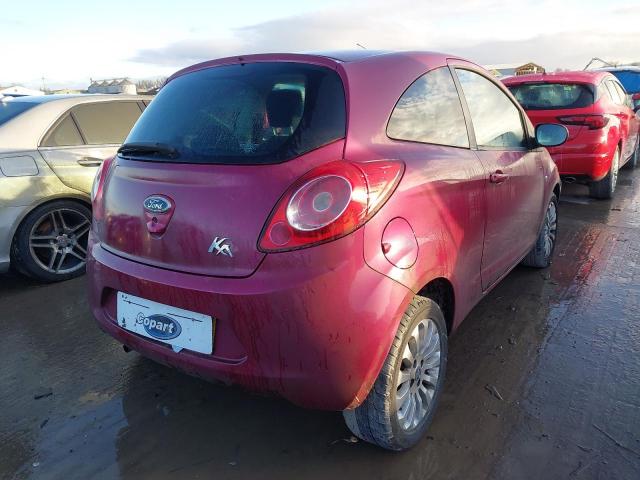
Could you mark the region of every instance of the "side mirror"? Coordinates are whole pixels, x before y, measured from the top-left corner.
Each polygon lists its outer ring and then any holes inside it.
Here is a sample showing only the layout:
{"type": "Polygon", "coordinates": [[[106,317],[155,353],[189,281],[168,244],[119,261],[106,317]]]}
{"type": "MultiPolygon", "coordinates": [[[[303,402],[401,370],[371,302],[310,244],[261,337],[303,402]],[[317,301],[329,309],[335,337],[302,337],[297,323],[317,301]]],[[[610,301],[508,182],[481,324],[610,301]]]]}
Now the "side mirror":
{"type": "Polygon", "coordinates": [[[539,124],[535,130],[535,137],[538,145],[546,147],[553,147],[561,145],[567,141],[569,134],[567,129],[565,126],[558,124],[539,124]]]}

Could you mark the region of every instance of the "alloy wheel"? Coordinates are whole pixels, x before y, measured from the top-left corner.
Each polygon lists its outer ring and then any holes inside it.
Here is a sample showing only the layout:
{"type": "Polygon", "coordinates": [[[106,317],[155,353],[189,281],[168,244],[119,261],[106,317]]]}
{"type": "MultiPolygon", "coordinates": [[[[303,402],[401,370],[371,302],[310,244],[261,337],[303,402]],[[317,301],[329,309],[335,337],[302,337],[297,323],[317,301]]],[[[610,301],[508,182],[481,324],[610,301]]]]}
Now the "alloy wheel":
{"type": "Polygon", "coordinates": [[[86,262],[86,253],[90,221],[83,213],[69,208],[61,208],[44,213],[34,224],[29,235],[29,250],[34,261],[43,269],[48,272],[61,275],[73,272],[83,268],[86,262]]]}
{"type": "Polygon", "coordinates": [[[557,208],[555,202],[551,202],[548,208],[545,219],[545,223],[544,227],[545,231],[544,244],[545,258],[550,257],[555,243],[557,232],[557,208]]]}
{"type": "Polygon", "coordinates": [[[396,415],[401,428],[406,431],[417,427],[427,415],[431,406],[437,386],[440,373],[440,335],[434,321],[430,319],[424,319],[417,324],[411,333],[403,353],[396,383],[396,415]]]}
{"type": "Polygon", "coordinates": [[[619,151],[620,150],[616,149],[613,159],[612,163],[611,172],[611,190],[612,194],[615,191],[617,184],[619,164],[619,151]]]}

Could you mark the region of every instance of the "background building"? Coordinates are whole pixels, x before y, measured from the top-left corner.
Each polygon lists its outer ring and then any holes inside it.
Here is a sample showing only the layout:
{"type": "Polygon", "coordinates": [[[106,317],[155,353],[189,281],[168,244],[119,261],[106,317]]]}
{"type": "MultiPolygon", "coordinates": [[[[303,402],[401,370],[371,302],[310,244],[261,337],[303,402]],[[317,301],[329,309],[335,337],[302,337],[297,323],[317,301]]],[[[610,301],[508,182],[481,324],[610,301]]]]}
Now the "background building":
{"type": "Polygon", "coordinates": [[[76,89],[62,88],[64,89],[59,89],[50,91],[51,94],[79,94],[86,93],[86,91],[76,89]]]}
{"type": "Polygon", "coordinates": [[[116,78],[114,79],[95,80],[91,79],[91,83],[87,90],[89,93],[112,94],[137,94],[137,89],[135,84],[127,78],[116,78]]]}
{"type": "Polygon", "coordinates": [[[46,94],[43,91],[31,89],[24,87],[15,85],[17,86],[13,86],[0,89],[0,97],[5,96],[11,96],[16,97],[23,96],[38,95],[42,95],[46,94]]]}
{"type": "Polygon", "coordinates": [[[523,64],[505,64],[487,65],[483,67],[491,72],[494,76],[498,77],[515,76],[528,74],[545,73],[545,68],[532,62],[523,64]]]}

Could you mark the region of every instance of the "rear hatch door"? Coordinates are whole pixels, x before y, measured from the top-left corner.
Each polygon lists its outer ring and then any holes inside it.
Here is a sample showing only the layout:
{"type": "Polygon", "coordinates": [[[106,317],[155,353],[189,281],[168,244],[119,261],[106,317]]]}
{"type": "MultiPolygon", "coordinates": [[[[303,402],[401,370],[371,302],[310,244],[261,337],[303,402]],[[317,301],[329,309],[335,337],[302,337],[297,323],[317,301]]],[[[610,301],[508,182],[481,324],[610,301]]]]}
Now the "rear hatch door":
{"type": "Polygon", "coordinates": [[[254,166],[174,164],[135,161],[118,158],[104,191],[104,221],[100,227],[99,236],[105,248],[125,258],[167,269],[214,276],[246,277],[252,274],[258,266],[264,255],[257,247],[260,234],[273,208],[292,182],[315,166],[327,161],[342,158],[343,141],[338,141],[283,164],[254,166]],[[147,225],[153,218],[145,208],[145,200],[153,195],[168,199],[173,210],[165,230],[154,234],[147,225]]]}
{"type": "Polygon", "coordinates": [[[309,63],[276,61],[247,62],[207,68],[184,74],[169,81],[145,111],[125,142],[105,183],[103,201],[104,214],[99,236],[105,248],[133,260],[173,270],[216,276],[245,277],[255,271],[264,255],[257,247],[261,231],[277,202],[294,181],[318,164],[343,158],[346,123],[346,106],[342,80],[334,68],[309,63]],[[156,217],[145,206],[145,201],[169,206],[167,212],[156,217]]]}

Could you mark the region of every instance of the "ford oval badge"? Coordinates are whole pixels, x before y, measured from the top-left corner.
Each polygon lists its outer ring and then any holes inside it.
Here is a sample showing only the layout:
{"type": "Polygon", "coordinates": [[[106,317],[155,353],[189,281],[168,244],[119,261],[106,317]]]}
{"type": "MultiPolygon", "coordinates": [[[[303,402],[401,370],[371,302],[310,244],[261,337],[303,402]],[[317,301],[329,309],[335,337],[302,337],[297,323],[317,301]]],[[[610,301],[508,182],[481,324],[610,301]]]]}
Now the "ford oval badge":
{"type": "Polygon", "coordinates": [[[175,320],[167,316],[159,314],[155,314],[147,317],[141,316],[135,320],[142,324],[146,332],[151,336],[160,340],[169,340],[177,337],[180,335],[182,328],[180,324],[175,320]]]}
{"type": "Polygon", "coordinates": [[[164,213],[168,211],[172,208],[172,203],[168,198],[161,196],[157,195],[153,195],[148,197],[144,200],[144,208],[148,211],[152,213],[164,213]]]}

